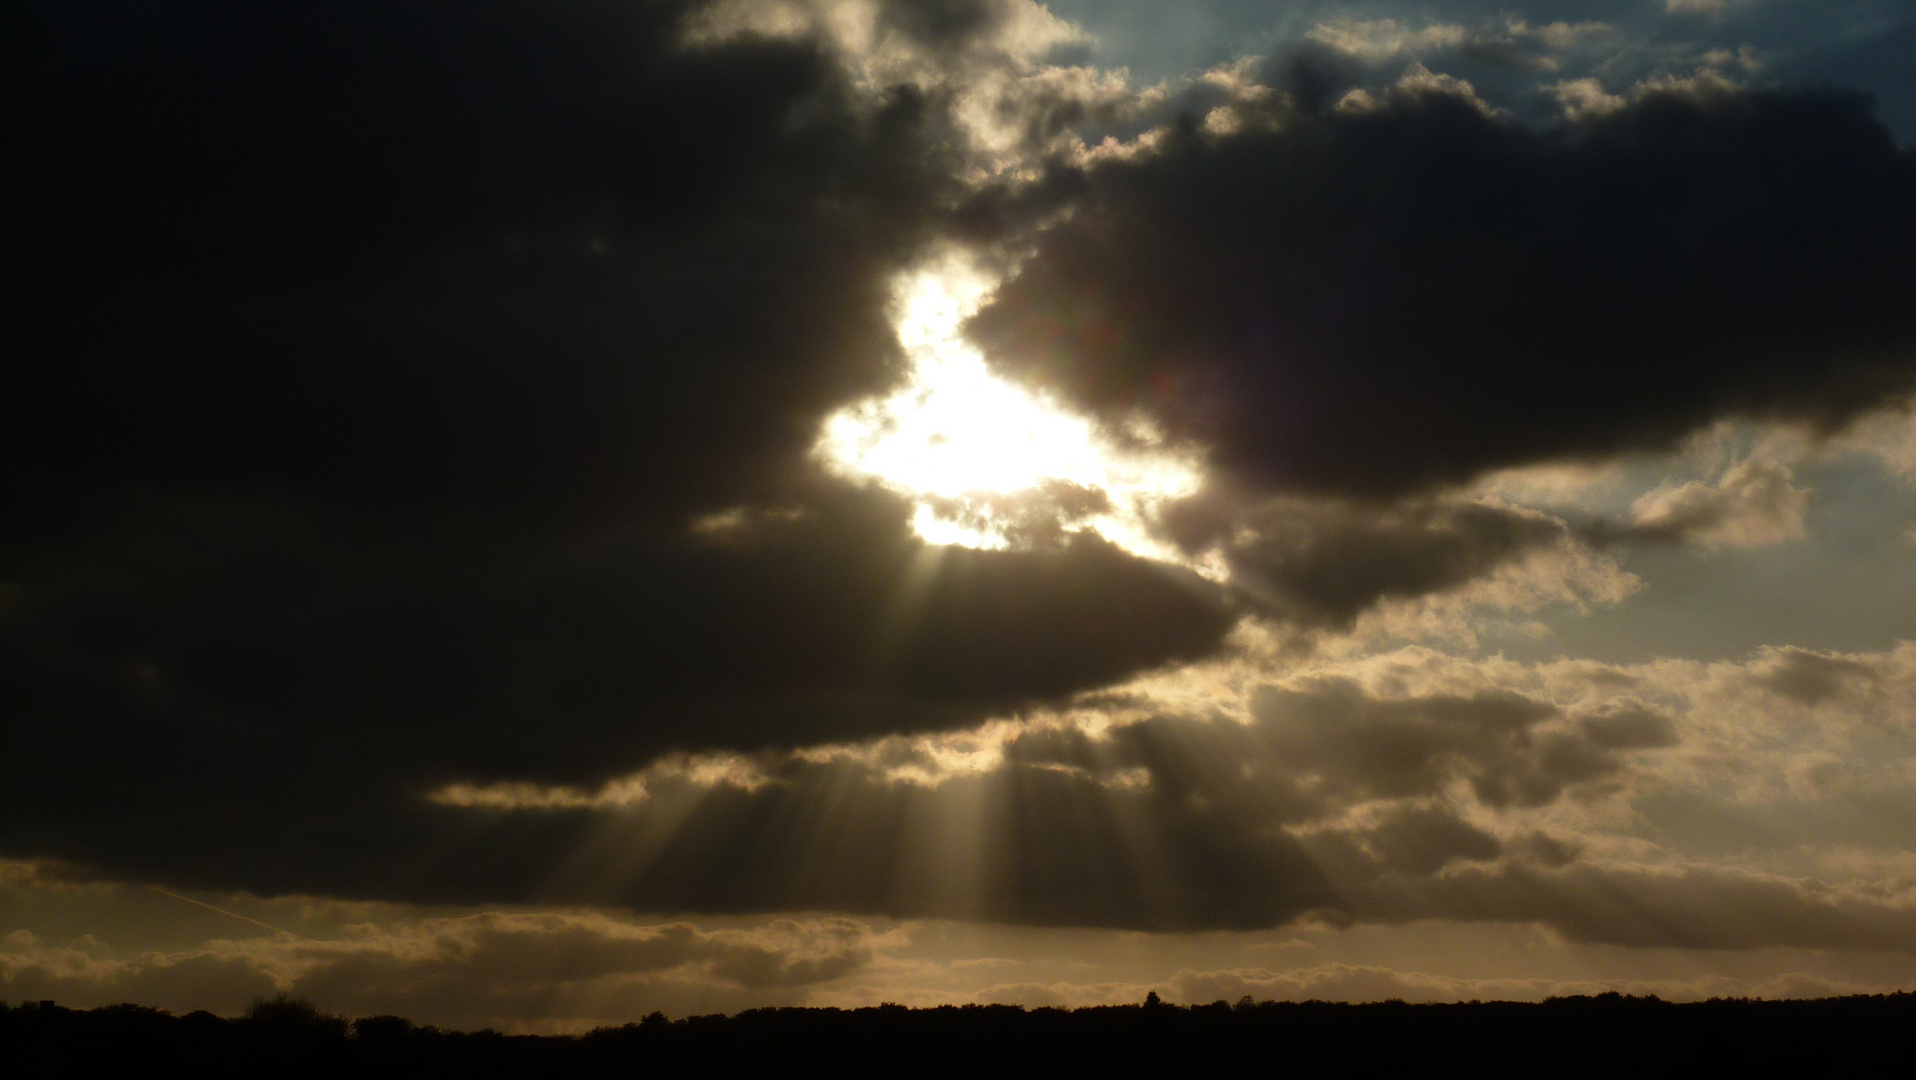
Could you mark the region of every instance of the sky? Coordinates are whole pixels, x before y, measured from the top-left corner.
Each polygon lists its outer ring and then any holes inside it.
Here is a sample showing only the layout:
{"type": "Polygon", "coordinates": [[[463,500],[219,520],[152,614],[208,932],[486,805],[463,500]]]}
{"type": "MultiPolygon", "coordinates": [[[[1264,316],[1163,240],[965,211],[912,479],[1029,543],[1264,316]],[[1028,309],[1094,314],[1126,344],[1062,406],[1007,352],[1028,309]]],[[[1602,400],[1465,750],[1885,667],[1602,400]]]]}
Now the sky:
{"type": "Polygon", "coordinates": [[[540,1033],[761,1006],[1294,999],[1523,1000],[1612,989],[1682,999],[1916,990],[1916,9],[1904,0],[1163,3],[1152,0],[29,0],[0,15],[5,262],[0,409],[0,998],[234,1012],[277,992],[344,1014],[540,1033]]]}

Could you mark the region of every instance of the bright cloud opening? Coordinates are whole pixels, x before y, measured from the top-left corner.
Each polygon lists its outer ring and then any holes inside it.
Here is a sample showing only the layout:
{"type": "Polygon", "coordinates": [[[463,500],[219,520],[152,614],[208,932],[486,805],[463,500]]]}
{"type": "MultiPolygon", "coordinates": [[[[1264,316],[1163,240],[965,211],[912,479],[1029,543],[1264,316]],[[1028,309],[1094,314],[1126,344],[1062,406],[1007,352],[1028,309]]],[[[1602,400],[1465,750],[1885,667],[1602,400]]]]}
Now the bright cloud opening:
{"type": "Polygon", "coordinates": [[[1019,511],[1044,511],[1060,487],[1089,495],[1099,509],[1068,515],[1072,527],[1088,528],[1136,554],[1161,558],[1176,557],[1146,526],[1164,502],[1196,492],[1201,476],[1193,454],[1175,452],[1142,425],[1128,433],[1139,448],[1118,446],[1091,421],[992,374],[980,352],[961,335],[962,324],[994,291],[998,281],[955,254],[903,277],[897,286],[897,335],[913,366],[908,383],[893,394],[844,409],[827,419],[816,453],[831,469],[847,478],[879,483],[918,500],[913,527],[926,542],[986,548],[1009,547],[1019,511]]]}

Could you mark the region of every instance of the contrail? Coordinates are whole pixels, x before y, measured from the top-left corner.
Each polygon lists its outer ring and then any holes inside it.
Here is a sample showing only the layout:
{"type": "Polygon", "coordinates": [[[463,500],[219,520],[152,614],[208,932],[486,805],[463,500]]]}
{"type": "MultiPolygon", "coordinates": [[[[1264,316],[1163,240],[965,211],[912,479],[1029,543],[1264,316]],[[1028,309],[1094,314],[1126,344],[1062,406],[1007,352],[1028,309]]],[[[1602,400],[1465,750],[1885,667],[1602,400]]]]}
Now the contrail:
{"type": "Polygon", "coordinates": [[[168,897],[201,907],[275,932],[292,936],[301,940],[310,941],[316,940],[305,936],[226,909],[149,884],[143,884],[144,888],[168,897]]]}

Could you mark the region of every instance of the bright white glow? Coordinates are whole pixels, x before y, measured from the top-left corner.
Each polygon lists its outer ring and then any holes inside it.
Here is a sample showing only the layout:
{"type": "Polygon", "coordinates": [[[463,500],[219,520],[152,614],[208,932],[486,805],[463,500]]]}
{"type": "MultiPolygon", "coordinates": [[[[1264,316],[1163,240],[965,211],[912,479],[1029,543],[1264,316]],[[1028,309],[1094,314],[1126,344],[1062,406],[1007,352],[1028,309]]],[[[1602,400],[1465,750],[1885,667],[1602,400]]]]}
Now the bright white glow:
{"type": "Polygon", "coordinates": [[[961,337],[960,326],[996,288],[996,281],[955,255],[904,277],[898,288],[896,333],[914,368],[907,385],[891,395],[842,410],[827,420],[816,452],[829,468],[848,478],[878,482],[919,500],[913,527],[929,543],[1001,548],[1010,542],[1004,496],[1026,496],[1034,506],[1042,506],[1046,483],[1058,481],[1105,493],[1110,509],[1069,523],[1094,531],[1138,554],[1166,559],[1172,551],[1151,538],[1144,524],[1164,501],[1195,492],[1200,478],[1194,459],[1160,446],[1147,430],[1132,432],[1143,449],[1117,448],[1092,422],[992,375],[979,351],[961,337]]]}

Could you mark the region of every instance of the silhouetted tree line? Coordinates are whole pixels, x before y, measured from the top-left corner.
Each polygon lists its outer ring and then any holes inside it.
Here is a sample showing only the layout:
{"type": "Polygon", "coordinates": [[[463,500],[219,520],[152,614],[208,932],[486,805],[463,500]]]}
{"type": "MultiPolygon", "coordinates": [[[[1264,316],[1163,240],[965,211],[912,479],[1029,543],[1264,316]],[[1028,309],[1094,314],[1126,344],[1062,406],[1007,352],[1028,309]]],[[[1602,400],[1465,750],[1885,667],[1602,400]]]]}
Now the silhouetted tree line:
{"type": "Polygon", "coordinates": [[[1854,1075],[1906,1059],[1916,1020],[1916,993],[1784,1002],[1732,999],[1682,1004],[1608,993],[1531,1003],[1373,1004],[1252,1002],[1173,1007],[1152,998],[1143,1005],[1066,1009],[968,1005],[918,1009],[889,1005],[854,1010],[783,1008],[670,1020],[656,1013],[639,1022],[577,1036],[511,1036],[492,1031],[445,1031],[391,1015],[347,1020],[291,998],[257,1002],[243,1019],[226,1019],[201,1011],[182,1016],[131,1004],[76,1011],[47,1001],[0,1008],[0,1076],[28,1078],[96,1077],[184,1078],[265,1077],[621,1077],[803,1074],[829,1076],[1175,1076],[1227,1070],[1233,1075],[1370,1075],[1399,1070],[1479,1076],[1854,1075]]]}

